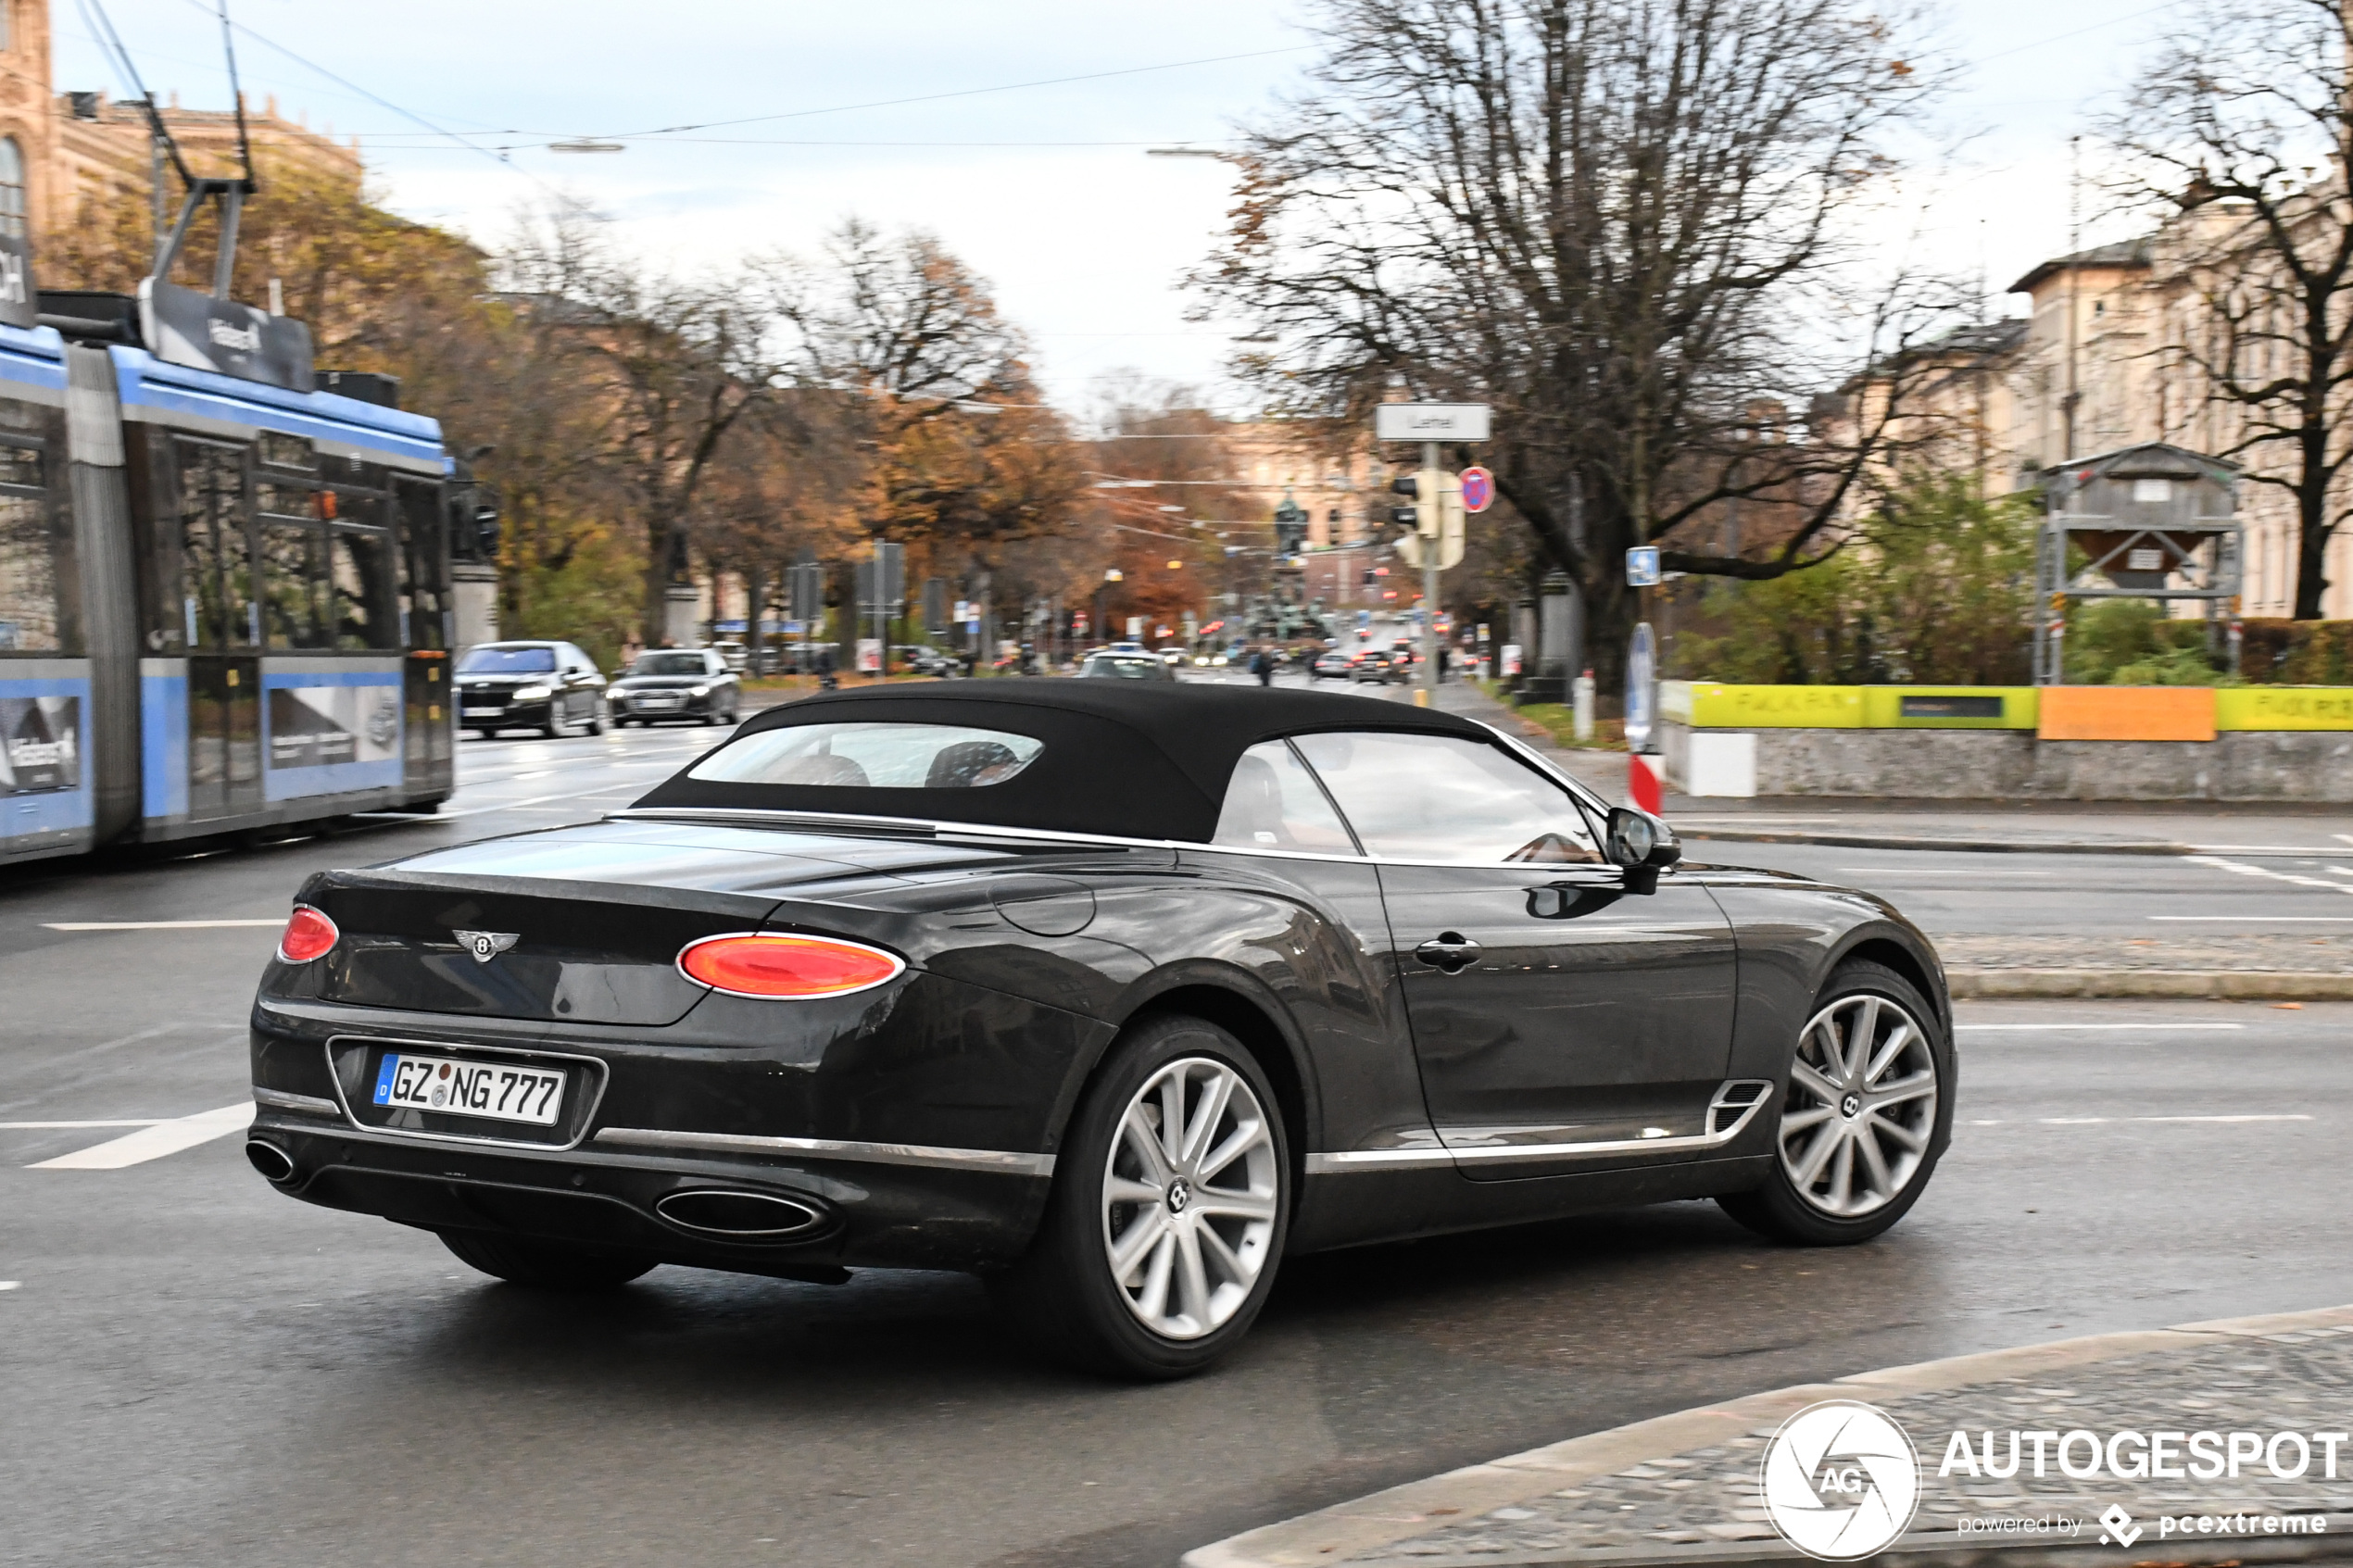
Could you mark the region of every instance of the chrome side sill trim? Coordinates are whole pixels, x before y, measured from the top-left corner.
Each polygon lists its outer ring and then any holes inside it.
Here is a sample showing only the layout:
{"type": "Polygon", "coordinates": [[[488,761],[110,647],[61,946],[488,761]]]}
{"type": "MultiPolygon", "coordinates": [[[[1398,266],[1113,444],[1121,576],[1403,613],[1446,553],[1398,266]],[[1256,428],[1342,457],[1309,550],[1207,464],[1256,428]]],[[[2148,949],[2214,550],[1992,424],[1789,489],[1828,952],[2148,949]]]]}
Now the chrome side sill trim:
{"type": "Polygon", "coordinates": [[[610,1127],[595,1133],[591,1142],[612,1146],[770,1155],[793,1155],[849,1161],[1051,1177],[1055,1166],[1054,1155],[785,1136],[743,1135],[685,1131],[610,1127]]]}
{"type": "Polygon", "coordinates": [[[333,1099],[276,1090],[256,1085],[252,1089],[252,1097],[258,1106],[263,1109],[342,1121],[344,1117],[341,1106],[333,1099]]]}
{"type": "MultiPolygon", "coordinates": [[[[1716,1132],[1673,1136],[1512,1145],[1487,1145],[1437,1148],[1381,1149],[1308,1154],[1303,1163],[1309,1175],[1402,1170],[1450,1164],[1485,1165],[1585,1160],[1631,1154],[1665,1154],[1707,1150],[1731,1143],[1774,1097],[1769,1090],[1743,1105],[1728,1104],[1725,1096],[1733,1089],[1760,1083],[1755,1080],[1733,1080],[1722,1085],[1712,1098],[1704,1124],[1713,1125],[1723,1110],[1738,1110],[1737,1117],[1716,1132]]],[[[1492,1135],[1491,1129],[1441,1129],[1441,1138],[1492,1135]]]]}

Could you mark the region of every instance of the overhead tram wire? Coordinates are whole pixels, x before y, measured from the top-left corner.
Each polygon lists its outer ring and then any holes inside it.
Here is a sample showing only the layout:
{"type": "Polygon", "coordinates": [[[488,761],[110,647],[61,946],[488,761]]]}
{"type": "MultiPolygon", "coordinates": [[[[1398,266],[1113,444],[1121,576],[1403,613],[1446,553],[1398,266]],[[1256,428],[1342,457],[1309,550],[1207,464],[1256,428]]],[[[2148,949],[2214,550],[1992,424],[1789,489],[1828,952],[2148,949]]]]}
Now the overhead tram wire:
{"type": "MultiPolygon", "coordinates": [[[[423,128],[427,132],[490,159],[508,169],[523,175],[560,202],[567,199],[561,192],[534,172],[498,151],[471,140],[347,80],[240,22],[229,21],[224,16],[223,22],[247,37],[332,82],[423,128]]],[[[184,0],[194,8],[210,14],[203,0],[184,0]]]]}
{"type": "Polygon", "coordinates": [[[645,139],[690,132],[885,107],[892,107],[1121,77],[1303,52],[1315,46],[1302,44],[1148,66],[1077,74],[1057,78],[862,103],[625,132],[598,132],[599,139],[645,139]]]}

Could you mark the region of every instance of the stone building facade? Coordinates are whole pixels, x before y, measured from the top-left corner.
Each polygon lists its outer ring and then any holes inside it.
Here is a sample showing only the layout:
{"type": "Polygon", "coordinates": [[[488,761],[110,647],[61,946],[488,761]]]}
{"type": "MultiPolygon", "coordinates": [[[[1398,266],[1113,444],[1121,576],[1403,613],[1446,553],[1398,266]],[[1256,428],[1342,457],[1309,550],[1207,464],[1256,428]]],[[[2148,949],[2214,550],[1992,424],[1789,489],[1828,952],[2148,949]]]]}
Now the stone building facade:
{"type": "MultiPolygon", "coordinates": [[[[152,194],[155,182],[151,136],[144,109],[94,90],[57,92],[52,82],[50,0],[0,0],[0,225],[21,234],[29,226],[36,241],[35,275],[39,277],[38,240],[74,222],[86,202],[129,192],[152,194]]],[[[257,152],[357,182],[363,173],[358,140],[342,141],[280,114],[274,98],[246,108],[248,133],[257,152]]],[[[236,129],[233,110],[182,108],[175,95],[168,97],[160,115],[197,174],[231,174],[236,168],[236,129]]],[[[167,206],[177,214],[176,180],[167,175],[167,206]]]]}

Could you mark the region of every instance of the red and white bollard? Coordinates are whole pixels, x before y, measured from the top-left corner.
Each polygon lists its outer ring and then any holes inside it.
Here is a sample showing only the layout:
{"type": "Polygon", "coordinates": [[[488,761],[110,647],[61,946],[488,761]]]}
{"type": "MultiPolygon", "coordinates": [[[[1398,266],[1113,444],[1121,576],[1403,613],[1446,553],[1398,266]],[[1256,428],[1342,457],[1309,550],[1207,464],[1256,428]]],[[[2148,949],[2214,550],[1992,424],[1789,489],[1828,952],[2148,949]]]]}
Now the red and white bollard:
{"type": "Polygon", "coordinates": [[[1664,757],[1656,753],[1634,753],[1629,756],[1629,799],[1636,809],[1655,816],[1663,814],[1664,785],[1663,781],[1664,757]]]}

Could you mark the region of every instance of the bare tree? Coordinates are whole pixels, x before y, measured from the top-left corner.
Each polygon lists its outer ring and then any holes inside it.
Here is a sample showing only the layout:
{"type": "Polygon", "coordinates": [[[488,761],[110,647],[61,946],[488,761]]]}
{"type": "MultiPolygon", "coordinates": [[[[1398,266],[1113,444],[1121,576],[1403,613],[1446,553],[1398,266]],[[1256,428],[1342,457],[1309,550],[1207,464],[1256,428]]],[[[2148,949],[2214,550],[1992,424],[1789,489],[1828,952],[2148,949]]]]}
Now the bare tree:
{"type": "Polygon", "coordinates": [[[1195,280],[1219,307],[1274,335],[1281,347],[1242,362],[1283,412],[1359,420],[1394,395],[1493,403],[1497,437],[1483,453],[1548,558],[1580,582],[1597,630],[1615,634],[1629,619],[1621,553],[1632,544],[1662,541],[1668,569],[1763,580],[1814,563],[1837,549],[1862,489],[1887,471],[1891,443],[1908,417],[1906,348],[1940,320],[1944,300],[1906,280],[1861,287],[1856,218],[1892,165],[1887,144],[1919,107],[1927,76],[1903,56],[1901,18],[1846,0],[1326,0],[1315,86],[1250,136],[1229,244],[1195,280]],[[1768,497],[1792,515],[1769,549],[1712,551],[1678,528],[1733,497],[1768,497]],[[1848,402],[1840,420],[1758,431],[1760,410],[1798,408],[1874,364],[1875,395],[1848,402]]]}
{"type": "Polygon", "coordinates": [[[2215,0],[2170,37],[2107,128],[2122,161],[2116,184],[2126,202],[2146,210],[2187,209],[2167,224],[2155,257],[2180,325],[2161,351],[2188,378],[2192,397],[2221,411],[2217,454],[2244,462],[2247,481],[2284,494],[2293,506],[2298,540],[2295,619],[2321,618],[2328,545],[2348,511],[2338,483],[2353,450],[2347,391],[2353,383],[2353,210],[2346,177],[2353,153],[2353,14],[2344,0],[2215,0]]]}
{"type": "Polygon", "coordinates": [[[772,398],[787,379],[777,356],[779,305],[753,273],[680,279],[655,271],[599,242],[584,215],[566,212],[528,232],[503,260],[518,306],[561,343],[565,366],[582,378],[581,395],[601,411],[608,506],[626,521],[646,548],[642,613],[648,638],[658,636],[666,616],[666,590],[688,579],[690,523],[703,487],[729,433],[749,411],[772,398]]]}

